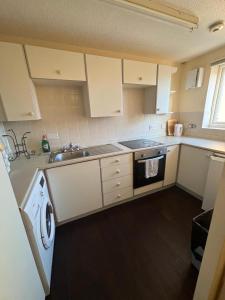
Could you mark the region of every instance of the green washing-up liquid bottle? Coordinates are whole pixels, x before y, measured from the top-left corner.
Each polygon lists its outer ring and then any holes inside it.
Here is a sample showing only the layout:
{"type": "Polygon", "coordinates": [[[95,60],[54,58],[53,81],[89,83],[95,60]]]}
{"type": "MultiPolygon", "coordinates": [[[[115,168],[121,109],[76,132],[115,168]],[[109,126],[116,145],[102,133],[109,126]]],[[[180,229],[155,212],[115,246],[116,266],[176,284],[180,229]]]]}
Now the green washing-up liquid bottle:
{"type": "Polygon", "coordinates": [[[43,135],[42,138],[42,142],[41,143],[42,147],[42,151],[45,153],[50,152],[50,147],[49,143],[47,139],[47,135],[43,135]]]}

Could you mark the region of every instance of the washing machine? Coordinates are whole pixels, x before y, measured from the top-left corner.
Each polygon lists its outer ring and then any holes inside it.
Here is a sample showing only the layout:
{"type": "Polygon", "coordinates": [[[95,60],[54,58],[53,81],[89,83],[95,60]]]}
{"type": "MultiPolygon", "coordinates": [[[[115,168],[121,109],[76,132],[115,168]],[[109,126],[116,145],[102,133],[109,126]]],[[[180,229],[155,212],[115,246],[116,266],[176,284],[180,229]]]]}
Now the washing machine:
{"type": "Polygon", "coordinates": [[[23,220],[31,247],[33,254],[37,267],[46,295],[50,293],[51,276],[53,255],[55,235],[55,223],[52,203],[51,203],[48,191],[47,182],[45,177],[43,171],[39,171],[35,179],[28,195],[26,199],[22,204],[20,208],[23,220]]]}

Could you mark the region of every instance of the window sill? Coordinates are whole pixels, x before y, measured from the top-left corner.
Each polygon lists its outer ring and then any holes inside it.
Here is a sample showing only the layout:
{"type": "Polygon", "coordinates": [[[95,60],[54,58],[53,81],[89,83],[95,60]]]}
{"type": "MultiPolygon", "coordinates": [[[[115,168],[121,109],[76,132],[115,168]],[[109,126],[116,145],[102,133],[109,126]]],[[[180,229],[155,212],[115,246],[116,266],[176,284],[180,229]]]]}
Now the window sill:
{"type": "Polygon", "coordinates": [[[202,125],[202,129],[212,130],[216,130],[225,131],[225,128],[217,127],[209,127],[205,126],[203,127],[202,125]]]}

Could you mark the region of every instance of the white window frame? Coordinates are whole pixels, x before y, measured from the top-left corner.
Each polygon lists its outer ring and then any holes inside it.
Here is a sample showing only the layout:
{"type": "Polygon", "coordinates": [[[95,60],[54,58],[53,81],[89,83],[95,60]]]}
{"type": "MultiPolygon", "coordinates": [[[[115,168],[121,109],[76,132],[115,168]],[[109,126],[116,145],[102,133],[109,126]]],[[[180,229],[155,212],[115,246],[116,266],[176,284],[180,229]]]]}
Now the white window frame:
{"type": "Polygon", "coordinates": [[[203,118],[202,128],[210,129],[214,129],[225,130],[225,122],[215,122],[214,119],[215,111],[218,99],[218,95],[221,79],[221,75],[224,68],[225,70],[225,62],[219,64],[211,66],[211,70],[210,75],[208,87],[206,98],[204,113],[203,118]]]}

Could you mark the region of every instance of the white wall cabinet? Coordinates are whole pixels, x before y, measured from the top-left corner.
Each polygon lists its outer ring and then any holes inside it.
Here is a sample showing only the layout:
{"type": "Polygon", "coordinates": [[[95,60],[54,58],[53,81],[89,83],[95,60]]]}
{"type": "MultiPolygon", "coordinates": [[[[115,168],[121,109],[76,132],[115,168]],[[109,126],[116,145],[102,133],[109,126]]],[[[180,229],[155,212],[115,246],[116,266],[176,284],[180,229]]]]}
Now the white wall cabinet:
{"type": "Polygon", "coordinates": [[[46,172],[52,197],[53,202],[55,209],[56,214],[56,218],[58,222],[64,222],[68,220],[83,214],[93,211],[102,207],[102,196],[101,187],[100,168],[98,159],[91,161],[80,163],[49,169],[46,172]]]}
{"type": "Polygon", "coordinates": [[[190,146],[182,145],[181,147],[179,164],[178,177],[177,182],[182,186],[197,195],[203,197],[208,172],[209,164],[209,158],[212,152],[198,148],[195,148],[190,146]]]}
{"type": "Polygon", "coordinates": [[[0,90],[1,114],[1,121],[13,121],[36,120],[41,118],[39,107],[36,94],[35,88],[33,83],[29,77],[25,56],[22,45],[2,42],[0,42],[0,90]]]}
{"type": "Polygon", "coordinates": [[[132,84],[149,86],[150,85],[156,85],[157,71],[157,64],[150,63],[130,60],[123,59],[123,83],[126,84],[132,84]]]}
{"type": "Polygon", "coordinates": [[[25,50],[30,72],[32,78],[45,79],[52,79],[78,81],[86,81],[85,69],[84,60],[84,54],[74,52],[47,48],[35,46],[25,45],[25,50]]]}
{"type": "Polygon", "coordinates": [[[177,68],[169,66],[163,65],[158,65],[157,78],[157,86],[153,86],[145,89],[145,113],[148,114],[165,114],[170,112],[170,100],[171,82],[171,78],[172,74],[176,72],[177,68]]]}
{"type": "Polygon", "coordinates": [[[165,174],[164,181],[163,185],[166,186],[171,184],[175,184],[177,175],[177,171],[179,154],[179,145],[175,145],[167,147],[167,154],[166,159],[165,174]]]}
{"type": "Polygon", "coordinates": [[[122,90],[122,71],[121,60],[116,58],[103,57],[94,55],[86,55],[87,90],[86,97],[86,106],[88,115],[92,117],[102,117],[121,116],[123,113],[122,90]]]}

